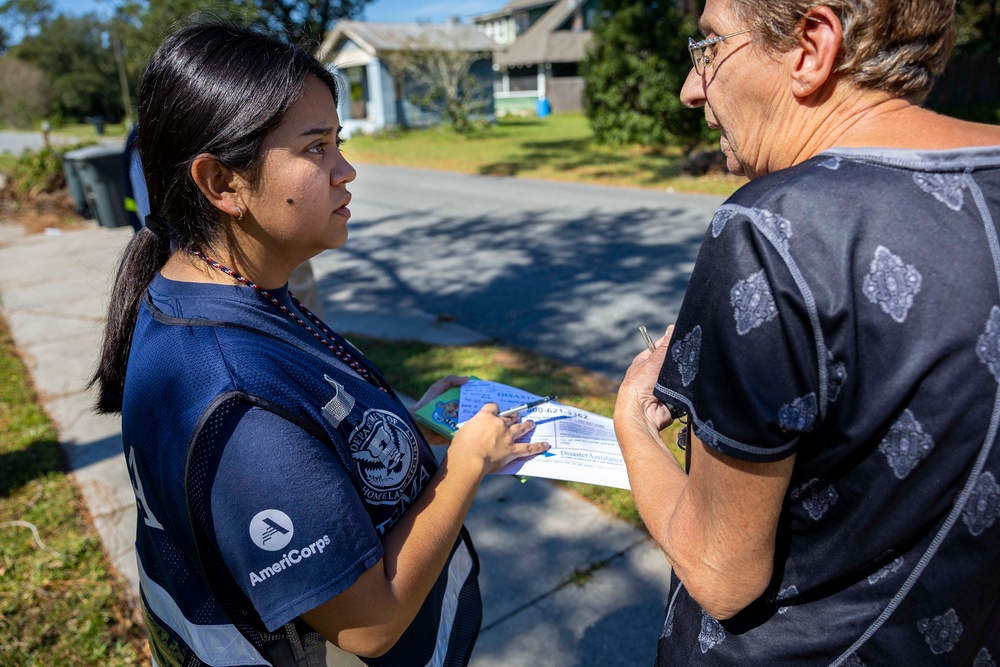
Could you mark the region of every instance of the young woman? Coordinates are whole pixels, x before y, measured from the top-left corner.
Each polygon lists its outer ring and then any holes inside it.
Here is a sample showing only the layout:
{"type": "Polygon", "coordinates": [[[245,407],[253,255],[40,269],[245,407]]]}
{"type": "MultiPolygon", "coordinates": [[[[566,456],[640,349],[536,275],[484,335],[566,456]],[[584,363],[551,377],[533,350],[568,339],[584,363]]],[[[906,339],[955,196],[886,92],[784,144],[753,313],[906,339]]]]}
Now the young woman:
{"type": "MultiPolygon", "coordinates": [[[[104,348],[96,376],[101,412],[122,412],[124,448],[138,506],[137,548],[143,609],[157,665],[324,665],[324,638],[374,665],[466,665],[481,619],[476,556],[462,523],[482,477],[513,459],[548,447],[514,443],[534,426],[499,417],[493,404],[460,429],[440,467],[408,412],[374,366],[362,354],[305,308],[286,288],[289,273],[308,258],[345,243],[354,170],[339,151],[336,81],[320,63],[299,49],[249,30],[214,24],[187,26],[168,39],[152,58],[141,85],[138,140],[152,213],[123,256],[111,301],[104,348]]],[[[433,385],[418,406],[464,379],[449,377],[433,385]]]]}

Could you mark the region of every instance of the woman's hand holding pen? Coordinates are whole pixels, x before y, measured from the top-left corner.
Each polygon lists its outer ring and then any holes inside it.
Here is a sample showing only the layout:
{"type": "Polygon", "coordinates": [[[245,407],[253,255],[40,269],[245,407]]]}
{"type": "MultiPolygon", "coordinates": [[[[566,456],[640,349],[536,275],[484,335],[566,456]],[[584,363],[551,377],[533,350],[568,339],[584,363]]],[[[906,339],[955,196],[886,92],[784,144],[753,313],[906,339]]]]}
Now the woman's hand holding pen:
{"type": "Polygon", "coordinates": [[[517,441],[534,429],[535,423],[530,421],[519,422],[517,413],[506,417],[498,417],[499,409],[495,403],[486,403],[479,412],[456,432],[448,452],[448,457],[481,466],[482,476],[498,470],[515,459],[540,453],[550,449],[549,443],[518,443],[517,441]]]}
{"type": "Polygon", "coordinates": [[[614,415],[617,429],[620,420],[629,420],[634,424],[638,421],[642,427],[650,429],[656,435],[671,422],[672,418],[669,410],[652,392],[664,360],[673,329],[671,324],[660,339],[654,342],[654,350],[644,350],[634,358],[619,389],[614,415]]]}

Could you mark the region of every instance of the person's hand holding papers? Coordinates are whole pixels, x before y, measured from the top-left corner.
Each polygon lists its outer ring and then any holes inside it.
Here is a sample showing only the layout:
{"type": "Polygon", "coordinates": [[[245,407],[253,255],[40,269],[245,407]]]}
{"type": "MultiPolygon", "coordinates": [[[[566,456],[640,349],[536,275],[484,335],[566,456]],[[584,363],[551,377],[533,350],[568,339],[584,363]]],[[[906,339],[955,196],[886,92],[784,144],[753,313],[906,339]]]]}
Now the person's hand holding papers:
{"type": "Polygon", "coordinates": [[[499,417],[499,406],[495,403],[487,403],[470,419],[461,425],[451,442],[446,458],[454,460],[457,456],[462,461],[482,465],[482,475],[496,472],[517,459],[542,453],[550,448],[549,443],[528,441],[527,436],[536,427],[533,421],[518,421],[518,415],[499,417]]]}
{"type": "MultiPolygon", "coordinates": [[[[522,437],[529,442],[545,442],[552,445],[539,455],[515,460],[500,469],[498,473],[534,476],[596,484],[628,489],[629,485],[623,459],[615,436],[611,419],[557,402],[546,402],[512,416],[532,420],[534,428],[522,437]]],[[[502,411],[538,400],[539,396],[511,386],[493,382],[470,379],[461,389],[457,423],[461,425],[479,411],[484,404],[497,404],[502,411]]]]}

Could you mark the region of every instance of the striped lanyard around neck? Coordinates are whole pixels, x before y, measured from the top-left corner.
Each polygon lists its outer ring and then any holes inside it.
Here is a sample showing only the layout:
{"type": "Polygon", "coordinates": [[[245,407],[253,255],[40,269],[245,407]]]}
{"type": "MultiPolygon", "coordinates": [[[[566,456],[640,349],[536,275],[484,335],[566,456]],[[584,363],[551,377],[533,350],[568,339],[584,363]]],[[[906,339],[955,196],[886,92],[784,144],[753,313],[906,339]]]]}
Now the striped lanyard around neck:
{"type": "Polygon", "coordinates": [[[198,251],[191,251],[191,254],[201,259],[213,267],[254,290],[300,325],[348,366],[355,371],[364,379],[382,391],[387,393],[387,389],[378,382],[363,364],[353,356],[350,352],[324,324],[289,291],[289,296],[296,307],[308,318],[312,325],[304,320],[270,293],[243,276],[198,251]]]}

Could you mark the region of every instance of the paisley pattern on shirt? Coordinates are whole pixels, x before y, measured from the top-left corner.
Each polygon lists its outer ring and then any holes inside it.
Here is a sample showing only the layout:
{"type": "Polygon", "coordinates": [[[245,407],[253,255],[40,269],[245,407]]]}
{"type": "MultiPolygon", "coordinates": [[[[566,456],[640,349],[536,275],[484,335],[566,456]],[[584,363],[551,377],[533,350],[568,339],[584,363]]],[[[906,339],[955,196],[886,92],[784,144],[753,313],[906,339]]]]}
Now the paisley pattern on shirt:
{"type": "Polygon", "coordinates": [[[666,617],[661,635],[663,637],[669,637],[673,634],[674,614],[675,605],[671,604],[666,617]]]}
{"type": "Polygon", "coordinates": [[[900,556],[888,564],[872,574],[868,576],[867,580],[869,585],[873,585],[882,580],[901,569],[905,562],[904,558],[900,556]]]}
{"type": "Polygon", "coordinates": [[[836,402],[842,388],[847,380],[847,371],[844,363],[835,359],[832,352],[828,350],[828,379],[827,398],[830,403],[836,402]]]}
{"type": "MultiPolygon", "coordinates": [[[[797,586],[792,585],[782,589],[777,593],[776,600],[779,601],[791,599],[798,595],[799,592],[797,586]]],[[[789,606],[783,606],[778,608],[777,613],[782,614],[786,613],[791,607],[789,606]]]]}
{"type": "Polygon", "coordinates": [[[918,621],[917,625],[918,629],[925,639],[932,653],[939,655],[951,652],[960,638],[964,628],[953,608],[943,614],[932,618],[925,618],[918,621]]]}
{"type": "Polygon", "coordinates": [[[998,383],[1000,383],[1000,307],[993,306],[984,332],[977,341],[976,352],[978,357],[987,367],[998,383]]]}
{"type": "Polygon", "coordinates": [[[905,409],[899,419],[890,428],[878,448],[885,456],[896,477],[902,480],[915,469],[919,462],[928,456],[934,447],[933,439],[923,429],[910,410],[905,409]]]}
{"type": "Polygon", "coordinates": [[[671,355],[678,368],[684,386],[688,386],[693,381],[697,374],[702,340],[702,330],[699,324],[684,337],[682,341],[673,347],[671,355]]]}
{"type": "Polygon", "coordinates": [[[765,209],[761,209],[756,211],[758,223],[761,229],[776,246],[782,250],[787,251],[789,248],[789,241],[792,236],[792,223],[786,218],[782,216],[765,209]]]}
{"type": "Polygon", "coordinates": [[[862,288],[863,292],[870,302],[879,306],[898,323],[903,323],[914,302],[914,297],[920,292],[922,284],[922,276],[913,265],[906,265],[902,259],[883,246],[878,246],[868,274],[864,278],[862,288]]]}
{"type": "Polygon", "coordinates": [[[695,430],[696,435],[708,446],[716,447],[718,439],[716,435],[712,420],[706,420],[703,424],[704,428],[699,428],[695,430]]]}
{"type": "Polygon", "coordinates": [[[794,399],[791,403],[784,405],[779,409],[778,420],[780,427],[786,431],[805,432],[810,432],[815,424],[818,413],[818,406],[817,397],[813,392],[808,395],[794,399]]]}
{"type": "Polygon", "coordinates": [[[725,228],[728,221],[737,214],[737,211],[729,207],[724,206],[719,208],[713,217],[711,225],[711,232],[714,238],[718,238],[725,228]]]}
{"type": "Polygon", "coordinates": [[[960,211],[963,204],[963,179],[961,174],[938,174],[917,172],[913,176],[913,180],[921,190],[932,195],[936,199],[955,211],[960,211]]]}
{"type": "Polygon", "coordinates": [[[839,496],[835,488],[824,480],[814,479],[793,490],[790,496],[791,500],[800,504],[812,519],[817,521],[823,518],[838,500],[839,496]]]}
{"type": "Polygon", "coordinates": [[[733,308],[737,332],[741,336],[777,317],[777,309],[764,270],[761,270],[736,283],[730,291],[730,302],[733,308]]]}
{"type": "Polygon", "coordinates": [[[962,514],[962,519],[972,536],[978,536],[993,525],[1000,516],[1000,486],[991,472],[985,472],[980,475],[967,501],[962,514]]]}
{"type": "Polygon", "coordinates": [[[997,667],[996,663],[987,649],[984,646],[977,655],[973,664],[973,667],[997,667]]]}
{"type": "Polygon", "coordinates": [[[834,156],[820,163],[819,166],[828,169],[833,170],[837,170],[840,166],[841,162],[841,158],[834,156]]]}
{"type": "Polygon", "coordinates": [[[700,649],[703,654],[707,652],[724,641],[727,635],[725,630],[717,620],[703,610],[702,612],[701,629],[698,638],[700,649]]]}

